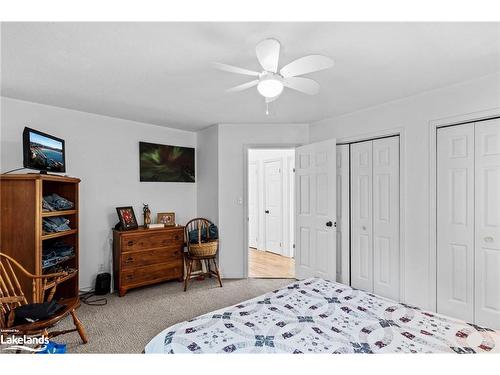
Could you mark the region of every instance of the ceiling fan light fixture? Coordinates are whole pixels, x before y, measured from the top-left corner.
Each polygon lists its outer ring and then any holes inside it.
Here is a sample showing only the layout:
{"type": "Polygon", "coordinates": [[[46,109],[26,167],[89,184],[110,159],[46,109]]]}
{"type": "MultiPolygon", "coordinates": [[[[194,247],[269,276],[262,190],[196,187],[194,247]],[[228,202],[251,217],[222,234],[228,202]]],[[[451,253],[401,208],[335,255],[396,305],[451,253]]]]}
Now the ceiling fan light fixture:
{"type": "Polygon", "coordinates": [[[252,88],[256,86],[259,94],[265,99],[266,107],[272,102],[278,99],[284,90],[285,87],[308,95],[316,95],[319,91],[320,87],[319,83],[310,78],[302,77],[305,74],[321,71],[333,67],[333,60],[327,56],[319,55],[306,55],[291,62],[279,69],[279,61],[281,45],[278,40],[271,38],[267,38],[258,43],[255,50],[258,61],[263,70],[262,72],[253,71],[235,66],[219,63],[214,63],[215,67],[221,70],[239,74],[247,75],[257,77],[252,81],[244,83],[226,90],[226,92],[239,92],[252,88]]]}
{"type": "Polygon", "coordinates": [[[260,94],[266,98],[273,98],[278,96],[283,92],[284,86],[282,80],[276,75],[270,75],[261,79],[257,86],[257,89],[260,94]]]}

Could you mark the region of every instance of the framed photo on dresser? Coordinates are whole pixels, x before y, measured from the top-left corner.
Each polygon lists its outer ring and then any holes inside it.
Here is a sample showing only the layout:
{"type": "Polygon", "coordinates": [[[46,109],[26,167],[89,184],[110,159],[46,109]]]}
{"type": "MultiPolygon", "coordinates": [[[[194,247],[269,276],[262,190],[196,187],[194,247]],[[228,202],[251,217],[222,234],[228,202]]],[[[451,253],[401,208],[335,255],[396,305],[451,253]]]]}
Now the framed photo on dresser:
{"type": "Polygon", "coordinates": [[[157,216],[157,223],[162,224],[164,224],[164,226],[175,226],[175,213],[173,212],[169,212],[165,213],[158,213],[157,216]]]}
{"type": "Polygon", "coordinates": [[[139,227],[138,226],[135,214],[132,206],[127,206],[123,207],[117,207],[116,210],[120,221],[121,229],[122,230],[127,230],[136,229],[139,227]]]}

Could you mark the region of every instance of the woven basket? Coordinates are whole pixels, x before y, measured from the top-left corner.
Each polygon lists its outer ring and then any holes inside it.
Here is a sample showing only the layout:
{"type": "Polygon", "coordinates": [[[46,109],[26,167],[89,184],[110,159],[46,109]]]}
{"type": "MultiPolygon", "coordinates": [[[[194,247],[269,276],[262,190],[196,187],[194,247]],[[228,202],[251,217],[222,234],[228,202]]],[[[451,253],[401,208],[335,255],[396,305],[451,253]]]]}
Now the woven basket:
{"type": "Polygon", "coordinates": [[[205,242],[190,244],[188,248],[191,255],[199,257],[204,257],[213,256],[216,254],[218,247],[218,240],[213,240],[205,242]]]}

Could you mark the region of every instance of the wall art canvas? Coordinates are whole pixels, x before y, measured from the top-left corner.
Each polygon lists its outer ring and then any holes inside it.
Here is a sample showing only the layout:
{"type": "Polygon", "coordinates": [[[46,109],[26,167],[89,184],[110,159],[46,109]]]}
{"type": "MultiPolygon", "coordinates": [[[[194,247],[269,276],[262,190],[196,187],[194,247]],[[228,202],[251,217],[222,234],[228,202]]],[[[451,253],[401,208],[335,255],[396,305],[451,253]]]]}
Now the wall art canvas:
{"type": "Polygon", "coordinates": [[[195,182],[195,149],[193,148],[168,145],[163,145],[144,142],[139,142],[140,166],[140,182],[195,182]]]}

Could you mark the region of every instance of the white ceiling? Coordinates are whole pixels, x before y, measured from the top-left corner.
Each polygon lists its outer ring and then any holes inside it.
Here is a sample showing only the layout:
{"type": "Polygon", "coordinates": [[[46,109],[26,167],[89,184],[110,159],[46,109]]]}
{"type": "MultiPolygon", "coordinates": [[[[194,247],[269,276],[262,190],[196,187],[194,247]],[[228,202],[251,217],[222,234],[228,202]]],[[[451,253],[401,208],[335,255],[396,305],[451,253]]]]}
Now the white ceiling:
{"type": "Polygon", "coordinates": [[[216,123],[306,123],[372,106],[388,101],[500,71],[500,23],[3,23],[1,33],[2,95],[47,104],[165,126],[194,130],[216,123]],[[214,70],[210,64],[216,61],[260,71],[254,48],[259,41],[268,37],[277,38],[282,44],[280,67],[305,54],[324,54],[336,60],[332,69],[307,75],[322,84],[320,94],[311,97],[288,89],[271,108],[271,116],[266,116],[263,99],[254,88],[240,93],[225,94],[225,89],[254,79],[250,77],[214,70]]]}

